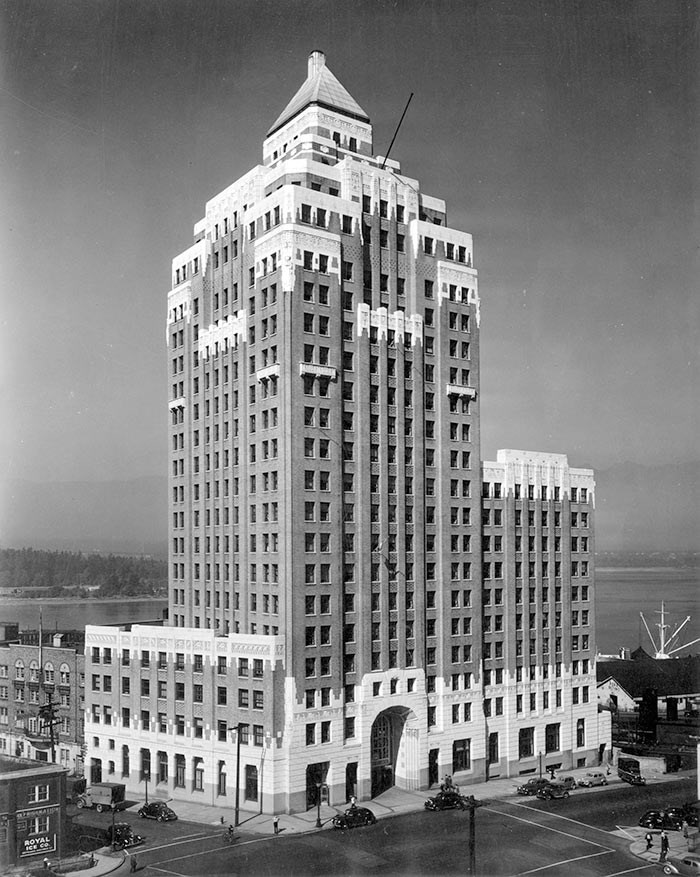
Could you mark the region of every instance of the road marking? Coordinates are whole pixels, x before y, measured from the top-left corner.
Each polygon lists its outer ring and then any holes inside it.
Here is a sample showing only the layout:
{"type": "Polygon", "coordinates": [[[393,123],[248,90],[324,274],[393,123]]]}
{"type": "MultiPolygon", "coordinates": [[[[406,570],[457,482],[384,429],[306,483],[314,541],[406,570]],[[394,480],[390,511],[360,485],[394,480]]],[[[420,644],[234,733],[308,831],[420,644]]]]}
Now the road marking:
{"type": "MultiPolygon", "coordinates": [[[[223,845],[206,851],[207,853],[212,852],[216,852],[228,849],[234,849],[249,845],[271,840],[269,836],[262,836],[260,837],[245,841],[239,841],[232,844],[227,843],[223,845]]],[[[179,861],[196,856],[202,855],[204,851],[200,850],[193,853],[164,860],[159,864],[165,864],[179,861]]],[[[160,849],[166,848],[162,846],[160,849]]]]}
{"type": "Polygon", "coordinates": [[[150,846],[144,847],[144,851],[156,851],[164,849],[184,843],[187,843],[195,839],[210,839],[208,838],[218,839],[218,836],[203,833],[198,835],[192,835],[185,838],[156,846],[150,846]]]}
{"type": "Polygon", "coordinates": [[[574,862],[587,860],[596,857],[616,852],[613,850],[604,850],[584,856],[559,861],[523,872],[519,872],[518,877],[523,877],[523,875],[538,873],[560,865],[569,864],[574,862]]]}
{"type": "Polygon", "coordinates": [[[146,865],[151,870],[162,872],[162,873],[174,875],[174,877],[187,877],[180,872],[171,871],[167,869],[160,868],[156,866],[152,865],[146,865]]]}
{"type": "Polygon", "coordinates": [[[576,825],[579,825],[589,830],[597,831],[603,833],[608,837],[611,833],[610,831],[573,819],[551,811],[537,810],[519,802],[508,802],[513,806],[518,806],[527,809],[531,812],[535,812],[570,822],[576,825]]]}
{"type": "MultiPolygon", "coordinates": [[[[487,807],[484,807],[486,811],[491,812],[535,826],[544,830],[564,835],[579,841],[600,847],[607,852],[615,852],[614,849],[604,847],[600,844],[591,840],[540,823],[533,820],[529,820],[519,816],[487,807]]],[[[576,820],[568,820],[576,823],[588,828],[584,823],[577,823],[576,820]]]]}
{"type": "Polygon", "coordinates": [[[618,825],[616,825],[616,830],[632,840],[636,840],[636,836],[631,834],[624,828],[618,825]]]}
{"type": "Polygon", "coordinates": [[[644,870],[649,868],[656,867],[658,863],[651,862],[644,865],[635,868],[617,872],[606,877],[621,877],[621,875],[632,873],[644,870]]]}

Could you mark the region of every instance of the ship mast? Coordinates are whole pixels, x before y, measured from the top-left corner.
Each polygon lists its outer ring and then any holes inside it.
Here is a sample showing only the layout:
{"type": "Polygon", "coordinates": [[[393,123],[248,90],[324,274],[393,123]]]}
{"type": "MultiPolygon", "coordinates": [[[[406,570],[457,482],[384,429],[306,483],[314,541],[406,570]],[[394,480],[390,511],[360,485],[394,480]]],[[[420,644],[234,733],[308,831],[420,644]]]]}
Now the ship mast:
{"type": "Polygon", "coordinates": [[[640,612],[640,616],[654,649],[654,657],[657,659],[667,659],[676,653],[691,646],[700,641],[700,637],[688,643],[680,645],[676,645],[677,638],[684,627],[690,620],[691,616],[689,614],[682,623],[678,624],[671,634],[667,638],[667,632],[672,626],[665,622],[665,604],[662,600],[660,614],[661,618],[660,622],[655,625],[659,631],[658,645],[650,630],[643,613],[640,612]]]}

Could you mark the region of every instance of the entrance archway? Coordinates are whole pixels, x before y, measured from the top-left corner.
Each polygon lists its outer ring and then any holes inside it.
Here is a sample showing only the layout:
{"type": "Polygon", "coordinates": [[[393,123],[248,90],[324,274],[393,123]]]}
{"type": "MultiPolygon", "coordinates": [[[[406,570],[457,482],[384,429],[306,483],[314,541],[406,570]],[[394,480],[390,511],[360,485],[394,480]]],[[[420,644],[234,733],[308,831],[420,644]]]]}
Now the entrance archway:
{"type": "Polygon", "coordinates": [[[375,797],[393,786],[405,789],[418,789],[420,781],[419,744],[419,727],[417,718],[411,710],[405,707],[391,707],[378,715],[372,726],[370,743],[371,761],[371,797],[375,797]]]}

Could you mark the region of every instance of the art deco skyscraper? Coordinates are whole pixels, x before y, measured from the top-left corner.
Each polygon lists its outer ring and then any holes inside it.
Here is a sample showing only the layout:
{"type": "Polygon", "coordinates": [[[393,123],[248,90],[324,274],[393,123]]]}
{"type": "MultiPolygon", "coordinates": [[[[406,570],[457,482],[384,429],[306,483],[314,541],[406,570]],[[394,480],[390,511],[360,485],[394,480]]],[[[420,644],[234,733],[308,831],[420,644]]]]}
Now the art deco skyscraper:
{"type": "MultiPolygon", "coordinates": [[[[175,700],[145,710],[142,686],[125,714],[132,739],[172,793],[182,788],[226,794],[226,775],[231,776],[231,728],[244,727],[246,800],[265,794],[265,809],[299,809],[316,800],[318,782],[328,784],[331,803],[377,794],[391,785],[424,788],[442,773],[464,772],[463,779],[519,772],[518,735],[516,697],[535,692],[534,716],[540,712],[545,637],[554,663],[568,666],[564,637],[555,663],[555,632],[538,634],[524,674],[516,652],[516,613],[536,627],[564,620],[555,607],[555,560],[550,564],[551,590],[543,596],[542,538],[554,552],[554,505],[543,536],[541,502],[559,502],[559,539],[568,539],[568,486],[582,478],[593,496],[591,473],[571,473],[564,457],[509,455],[500,485],[532,485],[540,554],[531,553],[533,606],[517,613],[517,568],[523,535],[513,516],[512,538],[482,544],[482,468],[479,449],[479,295],[471,235],[448,226],[445,202],[422,192],[418,180],[403,175],[397,161],[374,156],[369,118],[314,51],[309,58],[307,78],[270,130],[263,144],[263,162],[207,203],[191,247],[173,261],[167,332],[170,372],[170,620],[168,631],[134,627],[108,646],[138,657],[149,698],[155,688],[176,692],[175,700]],[[266,752],[263,777],[256,745],[266,752]],[[493,698],[492,726],[484,705],[493,698]],[[500,728],[506,713],[514,724],[500,728]]],[[[557,738],[555,752],[567,766],[574,756],[557,738]]],[[[559,691],[547,710],[562,710],[569,693],[559,691]]],[[[560,558],[558,601],[569,594],[560,558]]],[[[545,713],[535,723],[544,743],[545,713]]]]}

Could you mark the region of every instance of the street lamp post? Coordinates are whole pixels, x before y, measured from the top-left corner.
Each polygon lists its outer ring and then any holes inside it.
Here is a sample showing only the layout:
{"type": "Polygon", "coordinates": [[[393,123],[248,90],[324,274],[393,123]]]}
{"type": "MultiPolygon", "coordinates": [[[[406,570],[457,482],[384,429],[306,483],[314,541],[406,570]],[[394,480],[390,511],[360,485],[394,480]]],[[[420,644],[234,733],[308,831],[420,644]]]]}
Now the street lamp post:
{"type": "Polygon", "coordinates": [[[538,756],[539,760],[539,777],[542,778],[542,752],[540,751],[538,756]]]}
{"type": "Polygon", "coordinates": [[[111,823],[111,843],[112,851],[116,850],[115,849],[115,819],[116,805],[113,801],[110,806],[111,808],[111,814],[112,818],[111,823]]]}
{"type": "Polygon", "coordinates": [[[145,790],[145,803],[147,806],[148,802],[148,783],[150,776],[149,772],[145,772],[144,774],[145,790]]]}
{"type": "Polygon", "coordinates": [[[317,793],[317,813],[316,828],[322,828],[322,824],[320,815],[321,795],[321,791],[322,783],[318,782],[316,783],[317,793]]]}
{"type": "Polygon", "coordinates": [[[229,726],[228,730],[235,731],[237,736],[236,751],[236,771],[235,794],[235,804],[234,827],[238,827],[239,823],[239,800],[240,778],[240,755],[241,733],[241,728],[246,727],[246,723],[239,722],[236,726],[229,726]]]}
{"type": "Polygon", "coordinates": [[[469,831],[468,868],[467,872],[470,877],[476,877],[477,873],[476,868],[476,842],[475,819],[475,812],[476,808],[482,806],[485,802],[475,799],[471,794],[466,800],[466,805],[469,810],[469,831]]]}

